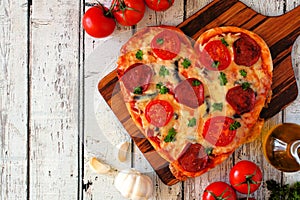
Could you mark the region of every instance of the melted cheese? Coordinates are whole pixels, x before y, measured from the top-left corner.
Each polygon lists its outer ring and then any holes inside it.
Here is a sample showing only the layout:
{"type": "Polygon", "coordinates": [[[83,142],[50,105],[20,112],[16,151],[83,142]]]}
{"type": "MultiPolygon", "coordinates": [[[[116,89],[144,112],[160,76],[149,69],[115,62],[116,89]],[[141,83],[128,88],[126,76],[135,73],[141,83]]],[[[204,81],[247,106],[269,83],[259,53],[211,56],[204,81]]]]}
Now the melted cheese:
{"type": "MultiPolygon", "coordinates": [[[[228,33],[218,34],[208,40],[205,44],[201,44],[198,48],[202,51],[209,41],[218,40],[224,38],[229,45],[228,48],[231,58],[231,62],[228,68],[222,71],[226,76],[228,82],[224,86],[220,84],[219,75],[220,77],[220,71],[209,71],[202,66],[192,48],[186,44],[182,43],[181,49],[179,55],[172,60],[163,60],[154,56],[149,47],[153,36],[160,32],[160,29],[154,29],[134,37],[127,43],[123,49],[123,56],[120,57],[118,69],[124,71],[131,65],[137,62],[146,63],[153,68],[154,74],[149,87],[141,99],[135,101],[135,107],[140,110],[140,116],[142,120],[143,130],[154,129],[154,135],[158,137],[161,141],[160,145],[163,150],[167,151],[169,161],[176,160],[181,154],[187,143],[199,143],[206,147],[213,147],[213,152],[215,155],[231,152],[238,146],[243,143],[258,119],[261,108],[261,104],[263,104],[270,89],[270,74],[266,74],[266,68],[270,70],[270,66],[264,66],[263,63],[269,63],[261,58],[251,67],[235,65],[232,45],[239,37],[240,33],[228,33]],[[237,129],[236,136],[230,144],[224,147],[217,147],[205,140],[202,135],[204,122],[214,116],[227,116],[233,118],[235,112],[227,102],[225,97],[229,89],[244,82],[248,82],[256,94],[256,102],[254,110],[248,113],[243,114],[240,119],[234,119],[240,123],[241,127],[237,129]],[[178,103],[174,98],[173,93],[164,94],[160,94],[155,84],[160,83],[166,86],[172,91],[183,78],[196,78],[200,80],[204,86],[205,102],[196,109],[192,109],[178,103]],[[167,100],[172,106],[178,118],[173,117],[167,125],[158,129],[148,122],[145,116],[145,108],[148,103],[155,99],[167,100]],[[175,140],[171,142],[164,142],[164,139],[172,127],[176,130],[175,140]],[[135,56],[136,49],[133,47],[139,47],[143,52],[143,60],[138,60],[135,56]],[[183,58],[187,58],[192,62],[190,67],[186,68],[182,65],[183,58]],[[214,110],[212,105],[216,103],[222,103],[224,109],[220,110],[214,110]],[[162,65],[170,72],[165,76],[159,75],[162,65]],[[194,117],[197,122],[195,126],[188,126],[189,122],[194,117]],[[240,70],[244,69],[247,73],[246,77],[241,76],[240,70]]],[[[135,94],[128,94],[133,101],[135,94]]]]}

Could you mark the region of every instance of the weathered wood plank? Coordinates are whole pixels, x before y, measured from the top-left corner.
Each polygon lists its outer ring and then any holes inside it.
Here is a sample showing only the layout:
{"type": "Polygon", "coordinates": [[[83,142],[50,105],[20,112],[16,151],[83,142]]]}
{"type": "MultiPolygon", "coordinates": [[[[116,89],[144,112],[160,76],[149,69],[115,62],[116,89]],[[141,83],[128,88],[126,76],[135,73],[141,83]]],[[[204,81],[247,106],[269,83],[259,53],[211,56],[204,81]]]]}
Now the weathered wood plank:
{"type": "MultiPolygon", "coordinates": [[[[266,169],[264,176],[264,180],[271,178],[281,178],[281,173],[273,169],[264,159],[261,151],[257,151],[257,149],[261,149],[261,138],[250,144],[247,144],[237,150],[237,153],[215,169],[204,175],[198,178],[189,180],[181,186],[180,184],[170,187],[164,186],[153,172],[148,173],[152,178],[156,187],[154,199],[175,199],[179,198],[190,199],[200,199],[204,188],[211,182],[222,180],[228,182],[228,176],[227,176],[232,165],[239,160],[244,159],[248,159],[258,163],[258,164],[262,169],[266,169]],[[255,152],[254,155],[250,153],[255,152]],[[181,190],[183,186],[185,188],[181,190]]],[[[182,5],[184,1],[176,1],[175,5],[170,10],[163,13],[157,13],[148,9],[147,9],[144,20],[136,26],[138,28],[150,25],[157,25],[161,24],[176,25],[180,22],[181,17],[188,16],[192,14],[210,2],[203,1],[189,0],[185,6],[186,10],[183,14],[176,10],[182,5]]],[[[272,15],[279,15],[284,13],[285,5],[284,6],[285,1],[246,1],[242,1],[263,14],[272,15]]],[[[95,176],[96,181],[91,194],[89,198],[103,197],[103,190],[106,198],[116,198],[111,194],[115,191],[109,183],[112,183],[112,179],[105,182],[105,178],[95,176]],[[100,189],[99,184],[105,184],[104,187],[100,189]]],[[[108,160],[109,156],[115,156],[110,152],[114,150],[107,147],[103,141],[104,140],[95,140],[94,136],[86,137],[87,141],[88,147],[96,146],[102,144],[102,148],[96,148],[97,154],[102,158],[108,160]],[[103,151],[99,149],[103,148],[104,146],[107,151],[106,155],[102,155],[103,151]]],[[[150,166],[140,153],[136,146],[134,146],[133,157],[133,166],[144,172],[148,172],[150,166]]],[[[88,37],[86,37],[86,43],[89,47],[86,48],[85,55],[88,55],[88,48],[92,51],[103,44],[103,47],[112,44],[113,39],[109,37],[109,38],[101,40],[96,40],[88,37]]],[[[282,121],[281,113],[267,122],[263,129],[263,133],[269,130],[270,127],[282,121]]],[[[99,73],[99,67],[98,69],[92,70],[87,70],[86,80],[92,76],[102,77],[103,74],[99,73]]],[[[262,188],[254,194],[258,199],[265,198],[265,190],[266,189],[262,188]]],[[[105,57],[102,52],[102,58],[108,59],[104,63],[111,65],[115,62],[115,58],[112,56],[105,57]]],[[[100,70],[101,72],[105,71],[108,72],[113,69],[104,65],[104,69],[100,70]]],[[[114,130],[121,130],[122,128],[114,124],[115,118],[111,116],[108,118],[113,120],[113,125],[119,127],[114,130]]],[[[94,82],[90,86],[86,85],[89,91],[94,91],[94,82]]],[[[117,37],[121,32],[117,32],[113,37],[117,37]]],[[[92,130],[97,131],[97,126],[89,130],[92,130]]],[[[106,106],[101,106],[101,109],[106,109],[106,106]]],[[[116,48],[110,47],[106,51],[116,48]]],[[[106,129],[112,131],[111,126],[106,129]]],[[[87,121],[94,117],[89,116],[87,121]]],[[[105,123],[101,128],[106,127],[105,123]]],[[[115,55],[113,51],[110,55],[115,55]]],[[[102,64],[97,64],[102,68],[102,64]]],[[[85,122],[87,128],[88,122],[85,122]]],[[[120,41],[125,42],[123,40],[117,39],[120,41]]]]}
{"type": "MultiPolygon", "coordinates": [[[[155,187],[155,191],[153,199],[158,199],[156,200],[164,199],[168,199],[172,200],[181,199],[183,194],[182,193],[182,184],[180,183],[174,185],[170,187],[165,185],[158,177],[155,172],[150,165],[145,159],[139,150],[137,146],[135,146],[134,163],[134,167],[139,167],[140,170],[145,171],[149,171],[147,174],[151,176],[155,187]]],[[[137,25],[137,29],[148,26],[167,25],[175,26],[180,23],[184,20],[184,1],[175,1],[172,7],[167,10],[163,12],[156,12],[148,8],[146,10],[144,19],[137,25]]]]}
{"type": "MultiPolygon", "coordinates": [[[[232,164],[232,159],[231,157],[225,161],[220,165],[199,177],[190,179],[183,183],[184,187],[184,199],[188,200],[201,199],[202,199],[203,192],[205,188],[208,184],[213,182],[216,181],[225,181],[227,180],[226,173],[226,169],[228,169],[232,164]]],[[[187,18],[205,6],[211,2],[210,0],[202,1],[193,0],[188,2],[186,6],[186,12],[187,18]]]]}
{"type": "MultiPolygon", "coordinates": [[[[82,54],[84,58],[83,65],[83,72],[84,92],[83,94],[84,98],[83,102],[84,110],[83,132],[84,162],[84,184],[91,183],[89,187],[84,189],[83,198],[86,199],[105,199],[120,200],[125,199],[116,189],[113,185],[114,176],[99,175],[91,171],[90,167],[87,163],[91,156],[95,156],[107,163],[120,170],[131,168],[131,146],[129,149],[127,160],[123,163],[119,162],[117,157],[119,144],[125,141],[130,141],[130,137],[126,132],[123,127],[111,111],[110,109],[97,90],[97,85],[100,79],[101,79],[115,68],[120,48],[131,36],[131,27],[123,27],[118,25],[112,35],[102,39],[93,38],[85,33],[84,36],[84,47],[82,54]]],[[[104,0],[99,2],[101,2],[107,7],[111,5],[111,0],[104,0]]],[[[90,8],[90,4],[95,3],[86,1],[85,11],[90,8]]]]}
{"type": "MultiPolygon", "coordinates": [[[[279,123],[282,123],[283,119],[282,118],[282,113],[279,113],[274,117],[268,120],[265,124],[263,128],[261,136],[253,142],[249,144],[244,145],[236,152],[235,157],[235,162],[246,159],[246,160],[250,160],[256,163],[263,171],[263,181],[271,179],[278,180],[280,181],[282,177],[282,173],[270,165],[266,160],[263,155],[262,148],[262,141],[266,133],[274,126],[279,123]]],[[[277,16],[282,14],[286,12],[285,1],[243,1],[250,6],[255,10],[265,15],[270,16],[277,16]]],[[[257,199],[264,199],[268,197],[268,193],[265,187],[259,187],[261,188],[252,195],[257,199]]],[[[238,193],[238,197],[242,197],[244,196],[238,193]]]]}
{"type": "MultiPolygon", "coordinates": [[[[261,149],[262,149],[262,133],[261,137],[260,137],[253,142],[249,144],[244,145],[236,151],[235,156],[235,163],[241,160],[249,160],[255,162],[263,171],[263,181],[273,178],[280,181],[281,176],[280,172],[271,167],[263,157],[261,149]]],[[[274,16],[279,15],[284,13],[284,1],[243,1],[244,3],[260,13],[269,16],[274,16]]],[[[264,134],[273,126],[281,122],[281,113],[272,118],[268,120],[264,126],[262,132],[264,134]]],[[[257,199],[262,199],[266,198],[266,192],[264,187],[259,187],[261,188],[252,195],[257,199]]],[[[237,193],[239,198],[245,196],[237,193]]]]}
{"type": "Polygon", "coordinates": [[[31,132],[30,137],[30,199],[77,199],[78,193],[78,103],[78,76],[79,36],[78,32],[79,24],[79,15],[80,5],[75,1],[52,2],[41,0],[32,0],[31,31],[31,64],[30,68],[31,72],[30,99],[30,128],[31,132]]]}
{"type": "MultiPolygon", "coordinates": [[[[289,106],[285,109],[284,114],[284,122],[288,122],[300,124],[300,96],[298,92],[298,96],[296,100],[289,106]]],[[[293,46],[292,55],[292,61],[295,75],[298,85],[298,89],[299,91],[300,81],[300,69],[299,71],[300,65],[300,37],[299,35],[296,41],[293,46]]],[[[283,173],[283,184],[289,183],[293,183],[300,180],[300,175],[299,171],[294,173],[283,173]]],[[[300,5],[300,0],[287,0],[286,3],[286,7],[287,11],[289,11],[296,7],[300,5]]]]}
{"type": "Polygon", "coordinates": [[[27,102],[28,61],[27,42],[28,8],[27,1],[23,0],[18,1],[4,0],[0,0],[0,199],[26,199],[27,195],[27,106],[27,102]]]}

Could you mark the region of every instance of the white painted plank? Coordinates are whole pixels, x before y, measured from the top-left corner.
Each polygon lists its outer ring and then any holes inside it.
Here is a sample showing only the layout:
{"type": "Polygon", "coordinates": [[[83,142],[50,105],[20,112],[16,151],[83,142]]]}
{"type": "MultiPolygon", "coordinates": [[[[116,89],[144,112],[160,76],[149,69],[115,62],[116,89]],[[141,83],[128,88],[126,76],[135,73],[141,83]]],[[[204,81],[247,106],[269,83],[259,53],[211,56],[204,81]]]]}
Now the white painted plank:
{"type": "MultiPolygon", "coordinates": [[[[221,180],[228,182],[228,173],[233,162],[233,158],[231,157],[221,165],[217,167],[210,172],[198,178],[189,180],[184,183],[184,190],[181,192],[181,184],[171,187],[164,186],[154,172],[149,172],[150,166],[144,159],[137,148],[135,147],[133,154],[133,164],[135,167],[151,176],[155,186],[155,190],[154,199],[176,199],[184,197],[184,199],[201,199],[201,195],[204,188],[211,182],[221,180]]],[[[85,79],[87,83],[85,87],[86,93],[86,97],[93,97],[92,91],[96,90],[94,88],[98,81],[96,77],[103,77],[103,71],[108,72],[112,70],[116,58],[115,52],[110,52],[114,47],[109,45],[114,44],[114,37],[119,37],[120,31],[124,31],[124,27],[122,27],[110,37],[105,39],[93,39],[88,36],[84,37],[86,46],[85,53],[86,57],[91,52],[94,52],[90,55],[100,56],[95,60],[100,60],[104,58],[104,62],[92,64],[95,69],[86,69],[85,79]],[[109,53],[109,56],[106,56],[101,52],[94,54],[98,47],[105,48],[100,46],[111,47],[106,49],[109,53]]],[[[115,149],[105,142],[106,139],[110,140],[110,138],[103,139],[97,135],[92,135],[98,131],[99,126],[95,126],[95,121],[94,116],[88,113],[95,108],[91,107],[89,112],[86,112],[85,130],[87,147],[85,156],[94,155],[98,156],[108,162],[113,162],[114,154],[115,149]],[[94,124],[90,128],[89,124],[94,124]]],[[[183,14],[178,10],[178,6],[183,6],[183,1],[175,1],[175,5],[170,10],[163,13],[157,13],[148,9],[146,11],[145,18],[138,24],[137,28],[139,28],[150,25],[166,24],[169,25],[176,25],[182,21],[183,14]]],[[[105,178],[93,174],[87,169],[86,176],[89,180],[93,181],[93,185],[86,195],[86,199],[96,199],[100,198],[117,199],[122,199],[112,186],[113,180],[110,178],[105,178]]],[[[261,139],[260,139],[239,149],[234,159],[251,159],[259,164],[263,169],[267,169],[265,172],[264,179],[271,177],[280,177],[280,173],[271,168],[264,160],[262,153],[258,152],[253,155],[249,156],[250,152],[256,151],[261,148],[261,139]]],[[[255,10],[268,15],[279,15],[283,13],[284,9],[284,1],[248,1],[244,0],[243,2],[250,6],[255,10]]],[[[120,127],[114,116],[109,116],[108,112],[109,108],[101,103],[99,103],[101,111],[97,112],[104,118],[107,118],[101,126],[101,129],[109,131],[115,134],[122,132],[122,127],[120,127]],[[113,124],[114,128],[110,125],[105,125],[108,119],[113,124]]],[[[187,16],[191,15],[209,2],[191,0],[187,1],[186,10],[187,16]]],[[[272,126],[282,121],[280,114],[267,122],[263,130],[266,131],[272,126]]],[[[264,197],[265,190],[261,188],[255,195],[258,199],[264,197]]],[[[120,45],[127,40],[118,39],[120,45]]],[[[88,99],[85,103],[85,107],[89,107],[88,99]]]]}
{"type": "MultiPolygon", "coordinates": [[[[190,179],[185,182],[184,183],[184,199],[190,200],[197,199],[201,199],[203,194],[204,189],[211,183],[217,181],[221,181],[228,182],[228,171],[232,165],[233,161],[232,162],[232,157],[229,157],[228,159],[224,161],[221,165],[216,166],[215,168],[204,174],[199,177],[190,179]]],[[[186,6],[187,12],[187,17],[191,16],[193,14],[211,2],[210,0],[203,1],[191,0],[190,0],[186,6]]]]}
{"type": "MultiPolygon", "coordinates": [[[[158,200],[163,199],[174,200],[182,198],[182,187],[181,183],[176,184],[172,186],[166,186],[160,179],[147,161],[136,146],[134,146],[133,162],[133,166],[141,171],[147,172],[148,175],[152,178],[154,186],[155,192],[153,198],[158,200]]],[[[144,18],[137,26],[138,29],[143,28],[147,26],[151,26],[166,25],[175,26],[182,22],[184,18],[183,19],[184,9],[184,1],[175,1],[173,5],[167,10],[162,12],[156,12],[152,10],[147,7],[144,18]]]]}
{"type": "MultiPolygon", "coordinates": [[[[285,109],[284,114],[284,122],[287,122],[300,124],[300,97],[299,90],[298,92],[298,96],[296,100],[289,106],[285,109]]],[[[300,65],[300,38],[299,35],[296,41],[293,46],[292,53],[292,59],[293,67],[298,86],[298,90],[300,85],[300,69],[299,71],[300,65]]],[[[283,173],[283,180],[285,184],[288,183],[293,183],[297,181],[300,181],[300,172],[296,172],[294,173],[283,173]]],[[[286,6],[287,10],[288,11],[289,11],[296,7],[300,5],[300,0],[296,0],[292,1],[293,0],[287,0],[286,6]]]]}
{"type": "Polygon", "coordinates": [[[241,1],[259,13],[260,13],[267,16],[276,16],[280,15],[284,13],[285,4],[285,0],[258,0],[260,1],[254,0],[241,0],[241,1]]]}
{"type": "Polygon", "coordinates": [[[30,126],[31,131],[30,140],[30,199],[76,199],[78,195],[78,106],[78,46],[79,36],[78,32],[79,24],[79,12],[80,8],[78,2],[74,1],[53,2],[42,0],[32,0],[31,31],[31,85],[30,126]]]}
{"type": "Polygon", "coordinates": [[[10,200],[19,199],[26,199],[27,195],[27,102],[27,55],[27,11],[27,1],[22,0],[18,1],[2,0],[0,2],[0,199],[6,199],[10,200]]]}
{"type": "MultiPolygon", "coordinates": [[[[263,127],[261,135],[256,140],[251,143],[244,145],[236,151],[235,156],[235,163],[241,160],[249,160],[257,164],[261,169],[263,173],[263,182],[272,178],[277,180],[281,180],[281,172],[272,167],[265,159],[263,155],[262,148],[262,140],[263,136],[267,133],[270,128],[282,121],[281,116],[281,112],[279,114],[272,118],[267,121],[263,127]]],[[[275,16],[280,15],[284,13],[284,1],[267,0],[269,1],[242,1],[247,5],[248,5],[256,11],[267,16],[275,16]]],[[[267,192],[266,188],[261,186],[252,196],[258,199],[263,199],[267,197],[267,192]]],[[[238,193],[238,197],[244,197],[246,196],[238,193]]]]}
{"type": "MultiPolygon", "coordinates": [[[[121,142],[130,141],[130,137],[97,90],[98,82],[106,75],[110,72],[115,69],[120,47],[131,37],[131,31],[130,27],[117,26],[112,35],[101,39],[93,38],[87,34],[84,34],[84,41],[85,47],[83,52],[82,52],[85,58],[84,63],[83,75],[84,83],[84,136],[83,140],[84,152],[84,183],[89,182],[93,184],[83,193],[83,199],[105,199],[120,200],[125,199],[116,189],[113,184],[114,178],[113,176],[99,175],[93,172],[87,164],[90,157],[94,156],[111,165],[119,170],[131,168],[131,155],[129,151],[127,161],[122,163],[117,159],[118,150],[118,146],[121,142]]],[[[101,1],[106,7],[110,6],[110,0],[101,1]]],[[[85,10],[89,9],[91,7],[86,5],[85,10]]],[[[131,146],[129,150],[131,152],[131,146]]]]}

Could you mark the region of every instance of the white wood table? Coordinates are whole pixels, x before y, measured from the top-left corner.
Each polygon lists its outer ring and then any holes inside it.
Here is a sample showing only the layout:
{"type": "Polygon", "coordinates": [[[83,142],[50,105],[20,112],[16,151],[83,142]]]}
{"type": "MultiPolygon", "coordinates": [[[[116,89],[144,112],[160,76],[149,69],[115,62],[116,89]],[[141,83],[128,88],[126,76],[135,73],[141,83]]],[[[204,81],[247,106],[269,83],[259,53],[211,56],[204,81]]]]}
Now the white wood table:
{"type": "MultiPolygon", "coordinates": [[[[81,24],[81,18],[84,12],[92,2],[78,1],[14,0],[0,0],[0,147],[0,199],[6,200],[25,199],[67,199],[110,199],[119,200],[124,199],[113,186],[113,177],[98,175],[91,171],[86,163],[91,156],[95,156],[112,165],[121,169],[133,167],[147,174],[152,178],[155,188],[153,199],[200,199],[204,188],[211,182],[220,180],[228,182],[228,173],[233,164],[242,159],[247,159],[256,162],[263,170],[263,180],[275,179],[283,184],[292,183],[300,179],[300,173],[283,173],[271,167],[263,157],[261,149],[261,137],[252,143],[244,145],[222,164],[200,177],[169,187],[163,184],[136,147],[132,145],[132,150],[126,162],[119,164],[116,156],[118,143],[130,139],[121,125],[97,92],[97,82],[114,68],[120,46],[131,36],[133,27],[118,27],[112,36],[102,39],[94,39],[84,33],[81,24]]],[[[209,3],[209,0],[175,0],[175,4],[167,11],[158,13],[147,9],[144,18],[135,28],[140,28],[150,25],[176,25],[209,3]]],[[[300,5],[300,0],[241,0],[247,5],[259,12],[266,15],[280,15],[300,5]]],[[[292,122],[300,124],[300,97],[283,111],[271,119],[267,121],[263,129],[263,133],[276,124],[284,122],[292,122]]],[[[300,37],[293,47],[293,65],[296,77],[299,82],[300,75],[300,37]]],[[[258,199],[266,199],[268,195],[264,186],[252,195],[258,199]]],[[[109,0],[101,3],[109,4],[109,0]]]]}

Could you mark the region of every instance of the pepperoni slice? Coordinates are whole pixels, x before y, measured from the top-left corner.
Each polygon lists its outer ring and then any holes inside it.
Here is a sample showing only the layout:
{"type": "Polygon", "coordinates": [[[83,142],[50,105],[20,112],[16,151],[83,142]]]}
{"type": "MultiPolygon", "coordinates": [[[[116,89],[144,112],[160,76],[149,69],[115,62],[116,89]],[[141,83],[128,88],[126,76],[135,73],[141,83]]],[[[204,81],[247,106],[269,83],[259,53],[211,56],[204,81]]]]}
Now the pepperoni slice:
{"type": "Polygon", "coordinates": [[[173,31],[168,30],[164,30],[154,37],[152,41],[151,42],[151,49],[152,47],[154,53],[160,58],[164,60],[169,60],[175,58],[178,54],[180,52],[181,44],[180,40],[176,33],[173,31]]]}
{"type": "Polygon", "coordinates": [[[161,100],[153,100],[147,104],[145,111],[145,116],[148,122],[152,124],[157,127],[162,127],[166,125],[169,122],[173,115],[173,108],[167,101],[161,100]]]}
{"type": "Polygon", "coordinates": [[[226,98],[227,101],[236,112],[236,114],[240,115],[244,113],[250,112],[254,107],[255,103],[255,94],[253,90],[251,88],[243,89],[242,86],[238,86],[234,87],[227,91],[226,98]]]}
{"type": "Polygon", "coordinates": [[[174,90],[175,99],[180,103],[187,106],[192,108],[196,108],[202,104],[203,104],[204,100],[204,88],[202,82],[197,79],[193,78],[189,78],[179,83],[174,90]]]}
{"type": "Polygon", "coordinates": [[[208,156],[205,151],[205,149],[202,145],[197,143],[198,144],[189,144],[187,147],[186,151],[179,157],[178,161],[180,165],[181,165],[183,169],[189,172],[197,172],[205,168],[208,162],[208,156]]]}
{"type": "Polygon", "coordinates": [[[206,44],[203,51],[200,54],[200,60],[205,67],[210,70],[215,71],[220,71],[226,69],[229,65],[231,61],[230,59],[230,55],[229,51],[225,45],[223,44],[221,40],[214,40],[206,44]]]}
{"type": "Polygon", "coordinates": [[[261,54],[261,49],[260,47],[255,40],[248,36],[244,34],[242,34],[240,38],[236,40],[233,44],[234,56],[234,60],[236,64],[240,65],[251,66],[257,62],[261,54]]]}
{"type": "Polygon", "coordinates": [[[205,139],[206,140],[213,145],[218,146],[226,146],[231,143],[234,138],[236,134],[236,130],[230,130],[230,125],[234,123],[234,120],[231,118],[223,116],[216,116],[218,117],[213,117],[207,120],[205,123],[202,134],[205,139]]]}
{"type": "Polygon", "coordinates": [[[126,89],[132,92],[138,87],[142,87],[142,91],[146,91],[149,85],[153,75],[153,72],[151,68],[147,65],[139,63],[134,63],[136,64],[131,65],[125,72],[121,79],[126,89]]]}

